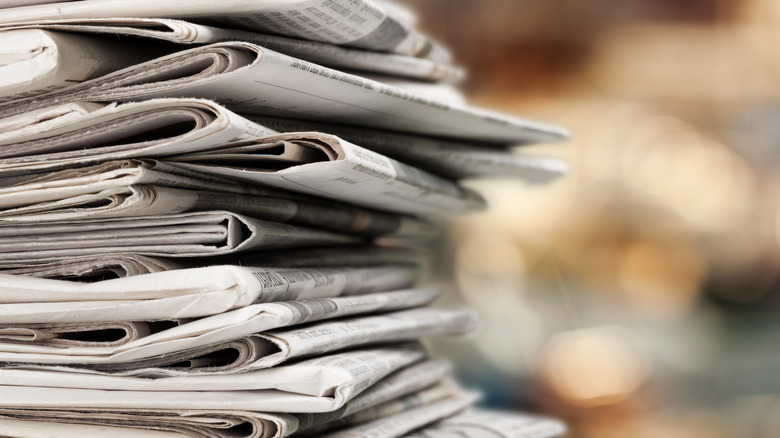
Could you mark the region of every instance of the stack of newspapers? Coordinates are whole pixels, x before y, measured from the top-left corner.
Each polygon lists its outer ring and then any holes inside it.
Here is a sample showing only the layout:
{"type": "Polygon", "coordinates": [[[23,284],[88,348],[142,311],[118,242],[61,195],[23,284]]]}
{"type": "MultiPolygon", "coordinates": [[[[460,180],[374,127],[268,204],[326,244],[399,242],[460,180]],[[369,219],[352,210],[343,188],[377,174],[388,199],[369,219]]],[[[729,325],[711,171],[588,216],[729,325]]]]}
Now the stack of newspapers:
{"type": "Polygon", "coordinates": [[[566,164],[548,156],[524,155],[510,146],[566,138],[563,128],[469,107],[449,83],[460,75],[443,50],[415,28],[414,13],[387,0],[92,0],[72,1],[0,0],[0,437],[276,437],[289,436],[368,437],[556,437],[565,433],[561,422],[540,417],[471,408],[479,396],[456,385],[447,361],[430,358],[420,341],[423,337],[468,334],[478,325],[472,310],[429,307],[442,292],[420,286],[427,258],[419,248],[435,236],[443,217],[485,209],[483,196],[458,184],[464,178],[510,176],[541,184],[566,173],[566,164]]]}

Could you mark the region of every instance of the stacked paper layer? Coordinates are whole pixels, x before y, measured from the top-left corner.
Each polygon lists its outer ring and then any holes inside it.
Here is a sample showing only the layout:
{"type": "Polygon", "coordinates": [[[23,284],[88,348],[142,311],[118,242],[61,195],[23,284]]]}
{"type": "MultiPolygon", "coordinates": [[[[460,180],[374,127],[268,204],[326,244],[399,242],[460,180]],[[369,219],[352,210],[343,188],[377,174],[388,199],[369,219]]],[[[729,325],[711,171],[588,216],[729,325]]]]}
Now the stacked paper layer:
{"type": "Polygon", "coordinates": [[[566,174],[567,164],[550,157],[525,155],[514,146],[567,138],[563,128],[470,107],[451,84],[461,73],[443,49],[416,28],[414,13],[390,1],[380,0],[80,1],[0,0],[0,435],[15,437],[115,436],[120,437],[278,437],[289,436],[368,437],[560,437],[566,430],[557,420],[469,409],[479,396],[456,385],[447,362],[430,358],[420,340],[426,337],[467,335],[479,325],[472,310],[429,307],[442,291],[424,286],[426,254],[415,247],[435,236],[440,219],[486,208],[483,196],[460,185],[460,179],[510,176],[541,184],[566,174]]]}

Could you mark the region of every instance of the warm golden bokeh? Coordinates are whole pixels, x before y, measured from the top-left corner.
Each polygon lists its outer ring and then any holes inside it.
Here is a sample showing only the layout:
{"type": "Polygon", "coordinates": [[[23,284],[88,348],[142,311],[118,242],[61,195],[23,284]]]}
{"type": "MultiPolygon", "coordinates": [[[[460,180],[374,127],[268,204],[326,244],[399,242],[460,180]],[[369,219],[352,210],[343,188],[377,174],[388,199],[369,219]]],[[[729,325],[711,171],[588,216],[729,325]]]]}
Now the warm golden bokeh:
{"type": "Polygon", "coordinates": [[[408,3],[420,12],[422,25],[452,49],[457,60],[470,71],[461,85],[473,103],[568,126],[574,135],[568,144],[524,147],[518,151],[563,156],[573,167],[570,176],[549,186],[529,186],[513,181],[471,181],[494,203],[488,212],[458,220],[453,226],[457,287],[466,302],[480,310],[486,323],[471,347],[478,355],[461,354],[461,368],[474,383],[489,385],[487,403],[535,406],[569,418],[576,437],[776,437],[780,407],[778,289],[780,263],[780,197],[777,189],[780,166],[780,2],[773,0],[629,0],[624,2],[561,0],[432,0],[408,3]],[[761,409],[745,409],[757,405],[757,393],[767,402],[761,409]]]}

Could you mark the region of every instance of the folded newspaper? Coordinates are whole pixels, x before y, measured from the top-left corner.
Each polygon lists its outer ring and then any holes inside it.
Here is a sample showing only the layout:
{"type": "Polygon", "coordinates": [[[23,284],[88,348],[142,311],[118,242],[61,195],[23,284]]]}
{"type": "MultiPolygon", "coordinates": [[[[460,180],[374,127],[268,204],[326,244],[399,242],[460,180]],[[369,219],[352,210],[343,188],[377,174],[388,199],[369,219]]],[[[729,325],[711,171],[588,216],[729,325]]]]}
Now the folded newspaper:
{"type": "Polygon", "coordinates": [[[160,215],[203,210],[227,210],[261,219],[305,225],[350,234],[369,236],[384,236],[426,238],[435,235],[437,229],[428,221],[408,216],[387,213],[291,192],[278,188],[244,184],[204,173],[195,172],[157,160],[117,160],[90,166],[40,172],[4,178],[0,182],[0,223],[24,223],[81,219],[160,215]]]}
{"type": "Polygon", "coordinates": [[[351,297],[338,297],[253,305],[220,314],[191,321],[187,320],[126,323],[102,322],[75,324],[4,324],[0,330],[0,362],[10,364],[65,364],[69,366],[110,371],[119,371],[178,363],[168,358],[176,353],[181,358],[180,362],[219,351],[223,357],[220,368],[206,362],[207,369],[192,362],[190,371],[213,373],[253,367],[260,354],[292,348],[299,352],[311,348],[324,339],[348,343],[355,341],[367,343],[378,340],[376,333],[394,332],[403,337],[403,330],[439,330],[431,325],[431,321],[438,320],[443,322],[441,329],[466,332],[474,327],[474,315],[463,312],[442,312],[432,309],[421,310],[422,314],[398,314],[398,320],[387,319],[394,314],[383,316],[362,316],[358,318],[376,318],[354,322],[339,320],[329,325],[310,325],[305,328],[297,328],[286,334],[275,334],[268,331],[301,324],[368,313],[412,308],[429,304],[439,293],[435,290],[406,290],[351,297]],[[121,325],[141,325],[147,332],[138,334],[134,333],[114,342],[88,342],[113,334],[107,331],[121,325]],[[57,335],[76,333],[75,329],[82,329],[81,342],[77,344],[57,335]],[[306,340],[288,341],[290,337],[300,337],[310,333],[314,334],[306,340]],[[367,333],[352,333],[348,330],[368,326],[367,333]],[[323,326],[333,330],[327,332],[317,333],[323,326]],[[252,350],[254,355],[240,355],[242,351],[252,350]],[[232,346],[227,341],[240,341],[232,346]],[[278,345],[286,338],[286,346],[278,345]]]}
{"type": "MultiPolygon", "coordinates": [[[[189,349],[162,353],[163,348],[171,350],[171,346],[159,343],[154,354],[148,353],[155,348],[146,348],[146,357],[139,357],[138,351],[125,351],[107,358],[83,355],[75,357],[62,352],[37,356],[43,361],[61,363],[56,366],[49,364],[6,364],[0,370],[0,374],[18,369],[28,369],[56,372],[64,371],[63,366],[86,373],[91,372],[114,376],[149,378],[208,375],[233,375],[277,366],[290,360],[328,354],[365,345],[416,340],[426,337],[435,336],[469,334],[476,326],[476,319],[472,311],[464,310],[449,310],[423,308],[393,312],[374,316],[361,316],[340,320],[311,323],[301,327],[271,330],[189,349]],[[118,358],[122,361],[107,361],[118,358]]],[[[15,358],[10,354],[5,356],[15,358]]]]}
{"type": "Polygon", "coordinates": [[[476,211],[485,207],[485,201],[481,196],[452,182],[391,159],[328,134],[309,132],[279,134],[239,116],[211,101],[192,99],[161,99],[134,103],[114,104],[77,116],[68,116],[60,124],[52,123],[44,133],[23,128],[0,133],[0,175],[20,176],[22,180],[34,177],[36,171],[101,161],[143,157],[166,157],[169,162],[163,171],[167,173],[214,175],[295,191],[403,214],[441,215],[476,211]]]}
{"type": "Polygon", "coordinates": [[[97,77],[175,51],[173,47],[160,44],[150,46],[139,41],[128,39],[119,41],[115,38],[90,36],[59,32],[52,32],[36,29],[17,30],[0,32],[0,59],[4,60],[0,66],[0,101],[27,96],[32,96],[97,77]]]}
{"type": "Polygon", "coordinates": [[[38,431],[44,431],[51,425],[62,425],[64,436],[70,437],[70,433],[105,433],[107,429],[115,436],[157,436],[160,430],[171,431],[181,434],[175,436],[212,436],[221,438],[268,437],[283,437],[295,432],[309,436],[313,435],[343,418],[358,414],[364,415],[368,412],[389,404],[396,404],[427,389],[437,386],[446,379],[451,370],[449,364],[442,361],[424,360],[397,371],[382,379],[349,401],[341,408],[332,412],[315,414],[289,414],[237,411],[112,410],[108,409],[92,410],[26,409],[10,408],[0,410],[0,425],[7,434],[27,437],[38,431]]]}
{"type": "Polygon", "coordinates": [[[66,1],[67,2],[12,1],[6,5],[0,16],[0,26],[9,26],[53,19],[72,18],[105,18],[128,17],[177,18],[215,23],[222,26],[286,35],[298,38],[426,57],[445,58],[447,53],[413,27],[404,14],[397,14],[398,7],[383,1],[361,0],[294,0],[278,1],[256,0],[225,0],[218,2],[207,0],[188,0],[185,8],[174,2],[165,2],[157,0],[135,0],[131,2],[108,0],[66,1]],[[55,3],[29,6],[38,3],[55,3]]]}
{"type": "Polygon", "coordinates": [[[406,438],[447,438],[451,437],[484,438],[558,438],[566,436],[567,429],[561,421],[533,415],[481,409],[472,409],[438,422],[412,434],[406,436],[406,438]]]}
{"type": "Polygon", "coordinates": [[[434,99],[389,85],[308,62],[248,42],[223,42],[185,50],[52,92],[25,99],[18,99],[0,104],[0,116],[6,117],[62,103],[81,101],[113,102],[118,100],[143,99],[162,97],[202,97],[216,100],[232,110],[241,113],[309,119],[337,123],[349,122],[354,125],[473,141],[504,144],[563,140],[569,133],[561,127],[513,117],[491,111],[434,99]]]}
{"type": "Polygon", "coordinates": [[[262,125],[281,132],[310,131],[328,132],[343,139],[402,162],[443,177],[456,180],[470,178],[519,178],[530,182],[541,183],[552,181],[568,173],[569,167],[565,161],[553,157],[527,154],[491,144],[477,143],[407,134],[366,128],[308,121],[256,116],[247,116],[262,125]]]}
{"type": "Polygon", "coordinates": [[[99,375],[67,368],[56,371],[13,369],[0,370],[0,408],[56,409],[118,409],[233,410],[288,413],[305,412],[309,413],[330,412],[340,408],[349,400],[393,372],[425,359],[427,352],[418,344],[393,344],[386,346],[365,348],[313,358],[287,365],[243,373],[147,378],[99,375]]]}
{"type": "Polygon", "coordinates": [[[365,267],[301,268],[257,268],[242,266],[215,266],[167,271],[90,283],[83,283],[0,274],[0,310],[4,324],[174,320],[212,315],[258,303],[366,294],[372,292],[398,290],[409,286],[417,279],[418,269],[407,264],[365,267]]]}
{"type": "Polygon", "coordinates": [[[418,251],[402,247],[372,246],[341,247],[310,248],[295,250],[276,250],[270,253],[257,252],[232,254],[227,256],[188,258],[168,258],[144,256],[137,254],[109,254],[21,263],[5,263],[0,265],[0,273],[26,275],[33,277],[87,281],[96,281],[180,269],[221,265],[303,268],[334,267],[363,267],[383,265],[402,265],[423,267],[425,255],[418,251]]]}
{"type": "Polygon", "coordinates": [[[36,72],[34,76],[26,78],[30,85],[25,91],[29,95],[32,88],[48,91],[80,81],[72,78],[89,79],[150,58],[165,53],[154,48],[172,51],[175,46],[164,42],[179,44],[208,44],[226,41],[246,41],[305,60],[333,68],[358,71],[430,81],[455,80],[463,73],[445,60],[438,60],[384,52],[371,51],[268,34],[209,26],[173,19],[128,17],[124,18],[109,18],[53,19],[14,26],[0,25],[0,53],[13,53],[18,55],[6,67],[18,70],[25,69],[36,72]],[[125,45],[132,49],[141,46],[148,47],[143,57],[129,55],[116,61],[116,49],[125,45]],[[85,54],[91,62],[81,66],[71,60],[85,53],[85,48],[94,48],[85,54]],[[20,51],[10,43],[15,41],[29,50],[20,51]],[[36,64],[48,67],[39,71],[28,68],[36,64]],[[138,41],[138,37],[154,39],[158,41],[138,41]]]}
{"type": "Polygon", "coordinates": [[[59,221],[12,225],[0,225],[0,267],[5,263],[23,263],[89,255],[127,253],[169,257],[191,257],[227,254],[243,251],[269,250],[281,248],[311,247],[342,244],[346,245],[360,242],[360,238],[305,227],[261,220],[225,211],[203,211],[168,215],[70,221],[59,221]]]}

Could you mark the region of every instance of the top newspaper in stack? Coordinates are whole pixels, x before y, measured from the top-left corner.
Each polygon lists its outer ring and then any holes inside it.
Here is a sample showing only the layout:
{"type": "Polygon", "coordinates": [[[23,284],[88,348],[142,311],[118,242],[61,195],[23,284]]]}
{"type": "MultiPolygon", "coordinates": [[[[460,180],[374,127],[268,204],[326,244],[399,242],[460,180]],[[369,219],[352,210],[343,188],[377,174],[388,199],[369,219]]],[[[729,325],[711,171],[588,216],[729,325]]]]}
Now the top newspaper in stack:
{"type": "Polygon", "coordinates": [[[409,20],[409,14],[392,4],[367,0],[228,0],[217,2],[206,0],[188,0],[184,8],[177,2],[166,2],[154,0],[136,0],[132,2],[104,0],[74,1],[70,2],[16,1],[11,0],[0,4],[5,7],[22,6],[21,8],[3,11],[2,23],[7,24],[44,21],[49,19],[70,18],[105,18],[128,17],[184,18],[217,23],[222,27],[247,29],[291,36],[302,39],[355,46],[378,51],[388,51],[425,57],[441,57],[442,53],[428,38],[417,31],[409,20]],[[26,7],[38,3],[43,5],[26,7]]]}

